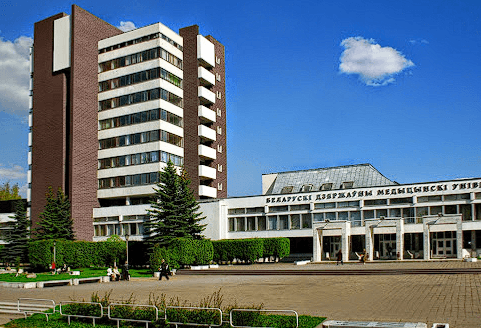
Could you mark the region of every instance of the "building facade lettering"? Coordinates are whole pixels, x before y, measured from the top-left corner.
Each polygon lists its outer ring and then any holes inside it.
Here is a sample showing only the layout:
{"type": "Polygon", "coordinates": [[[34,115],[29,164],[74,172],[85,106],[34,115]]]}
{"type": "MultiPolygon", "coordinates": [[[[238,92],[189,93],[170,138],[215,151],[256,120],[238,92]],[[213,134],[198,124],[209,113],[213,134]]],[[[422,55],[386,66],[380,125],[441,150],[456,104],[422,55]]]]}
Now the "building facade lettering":
{"type": "Polygon", "coordinates": [[[405,195],[414,195],[426,193],[467,190],[481,190],[481,180],[466,182],[447,183],[413,186],[409,187],[401,186],[382,188],[373,188],[365,190],[356,190],[342,191],[304,195],[280,196],[272,197],[270,196],[265,198],[265,204],[301,202],[312,201],[318,201],[349,198],[350,199],[362,199],[367,197],[378,196],[405,195]]]}

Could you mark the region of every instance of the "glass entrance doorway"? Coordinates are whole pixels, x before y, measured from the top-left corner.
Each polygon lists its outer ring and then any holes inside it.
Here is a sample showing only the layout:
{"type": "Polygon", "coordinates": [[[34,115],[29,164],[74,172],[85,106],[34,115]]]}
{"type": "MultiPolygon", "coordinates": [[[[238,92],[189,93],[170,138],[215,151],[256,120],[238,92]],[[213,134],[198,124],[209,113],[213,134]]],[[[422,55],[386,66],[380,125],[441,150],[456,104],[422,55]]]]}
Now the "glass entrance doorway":
{"type": "Polygon", "coordinates": [[[323,246],[325,259],[328,260],[333,260],[336,258],[337,254],[341,248],[341,236],[325,236],[324,239],[323,246]]]}
{"type": "Polygon", "coordinates": [[[456,239],[456,231],[443,231],[441,232],[431,232],[431,241],[432,257],[457,257],[456,239]]]}
{"type": "Polygon", "coordinates": [[[377,254],[378,252],[379,259],[396,259],[396,234],[376,234],[375,237],[375,250],[377,254]]]}
{"type": "Polygon", "coordinates": [[[339,236],[333,236],[335,237],[331,237],[331,240],[329,250],[331,257],[332,258],[337,256],[337,254],[341,248],[341,237],[339,236]]]}

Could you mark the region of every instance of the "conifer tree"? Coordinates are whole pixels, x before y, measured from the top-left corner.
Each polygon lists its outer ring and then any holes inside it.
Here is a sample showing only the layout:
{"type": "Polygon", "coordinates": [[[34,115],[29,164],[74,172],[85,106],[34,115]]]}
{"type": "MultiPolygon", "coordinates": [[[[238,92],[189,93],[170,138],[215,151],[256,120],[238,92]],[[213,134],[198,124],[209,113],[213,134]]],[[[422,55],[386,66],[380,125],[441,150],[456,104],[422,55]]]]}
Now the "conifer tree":
{"type": "Polygon", "coordinates": [[[30,234],[30,221],[27,217],[25,205],[23,201],[17,201],[15,204],[15,215],[10,217],[14,221],[10,221],[6,224],[8,228],[4,238],[7,243],[2,251],[2,256],[6,261],[11,262],[18,260],[25,263],[28,259],[28,242],[30,234]]]}
{"type": "Polygon", "coordinates": [[[185,173],[179,176],[173,163],[169,161],[166,166],[160,173],[160,180],[155,189],[155,195],[151,203],[151,208],[149,212],[151,219],[146,225],[146,229],[149,235],[145,240],[152,244],[159,244],[163,246],[168,246],[174,238],[180,237],[201,239],[203,237],[200,233],[204,230],[204,226],[199,224],[201,214],[197,213],[199,206],[189,186],[190,182],[185,173]]]}
{"type": "Polygon", "coordinates": [[[60,187],[57,191],[57,194],[55,195],[52,187],[49,187],[46,196],[47,203],[43,212],[39,214],[40,220],[38,224],[40,226],[36,230],[36,237],[39,239],[59,239],[74,240],[73,225],[73,221],[71,217],[70,206],[70,202],[60,187]]]}

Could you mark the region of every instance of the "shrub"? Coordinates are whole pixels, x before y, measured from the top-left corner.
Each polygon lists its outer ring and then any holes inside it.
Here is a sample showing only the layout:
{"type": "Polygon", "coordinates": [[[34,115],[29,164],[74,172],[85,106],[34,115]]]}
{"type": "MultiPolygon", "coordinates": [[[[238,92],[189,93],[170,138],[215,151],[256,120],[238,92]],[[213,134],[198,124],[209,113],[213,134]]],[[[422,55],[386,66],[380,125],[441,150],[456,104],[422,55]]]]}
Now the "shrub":
{"type": "Polygon", "coordinates": [[[236,259],[247,262],[253,263],[258,259],[263,257],[274,256],[281,258],[286,256],[289,254],[290,246],[289,238],[265,238],[267,239],[258,238],[254,239],[245,239],[223,240],[215,241],[213,242],[214,252],[213,259],[218,262],[227,261],[232,261],[236,259]]]}
{"type": "Polygon", "coordinates": [[[273,256],[280,259],[289,255],[290,251],[290,240],[287,238],[267,238],[265,239],[264,240],[264,252],[263,257],[268,257],[273,256]]]}
{"type": "Polygon", "coordinates": [[[33,240],[29,242],[28,250],[30,265],[36,271],[46,271],[53,261],[53,255],[54,241],[56,244],[56,263],[58,267],[64,263],[73,268],[96,266],[107,266],[111,264],[115,261],[121,262],[125,260],[126,251],[124,242],[113,242],[109,241],[103,242],[72,241],[60,240],[33,240]]]}
{"type": "Polygon", "coordinates": [[[159,268],[162,258],[169,264],[171,268],[179,268],[183,266],[206,264],[210,263],[212,261],[214,252],[212,243],[209,239],[197,240],[189,238],[178,238],[173,240],[169,247],[162,247],[159,245],[155,245],[150,258],[151,269],[156,270],[159,268]]]}

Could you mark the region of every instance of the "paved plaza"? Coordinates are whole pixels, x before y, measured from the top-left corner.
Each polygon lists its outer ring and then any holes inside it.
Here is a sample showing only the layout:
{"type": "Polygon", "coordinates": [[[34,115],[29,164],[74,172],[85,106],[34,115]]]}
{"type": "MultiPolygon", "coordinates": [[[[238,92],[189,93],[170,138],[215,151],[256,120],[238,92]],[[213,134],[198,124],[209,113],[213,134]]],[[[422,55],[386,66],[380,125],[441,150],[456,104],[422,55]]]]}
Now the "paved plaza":
{"type": "MultiPolygon", "coordinates": [[[[138,304],[147,302],[150,292],[159,297],[163,292],[168,298],[175,297],[196,303],[202,298],[220,290],[224,297],[224,304],[250,305],[263,303],[266,309],[291,309],[303,314],[322,316],[335,320],[390,321],[425,322],[430,328],[433,322],[448,322],[451,328],[466,328],[481,327],[481,274],[411,274],[407,275],[338,275],[317,276],[275,275],[266,276],[244,275],[202,275],[196,276],[178,275],[167,281],[159,281],[153,278],[133,279],[129,282],[117,282],[36,289],[24,289],[0,288],[0,301],[14,301],[22,297],[42,298],[53,299],[57,302],[72,300],[89,300],[92,293],[97,291],[101,297],[112,289],[111,297],[116,300],[127,299],[133,294],[138,304]]],[[[364,266],[357,264],[347,264],[341,267],[334,264],[309,264],[305,266],[295,266],[291,264],[259,264],[248,266],[228,266],[232,270],[255,269],[290,269],[294,270],[323,269],[349,270],[363,268],[369,269],[426,268],[481,268],[481,263],[450,262],[371,263],[364,266]]],[[[17,315],[0,315],[0,323],[4,323],[17,315]]]]}

